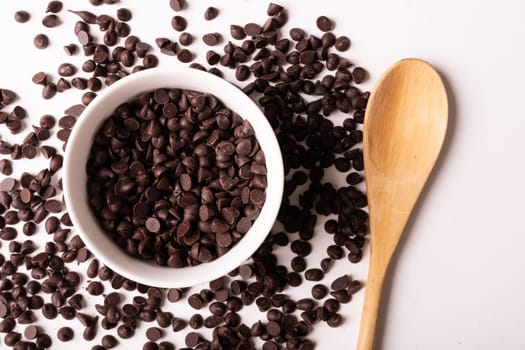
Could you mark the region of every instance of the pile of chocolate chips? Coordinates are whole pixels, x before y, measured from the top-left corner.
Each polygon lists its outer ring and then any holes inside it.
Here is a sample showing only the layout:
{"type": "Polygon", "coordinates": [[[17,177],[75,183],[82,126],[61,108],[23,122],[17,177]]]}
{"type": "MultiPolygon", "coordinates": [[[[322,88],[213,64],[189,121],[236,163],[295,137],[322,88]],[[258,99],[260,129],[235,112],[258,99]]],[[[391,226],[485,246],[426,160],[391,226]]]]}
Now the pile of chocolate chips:
{"type": "Polygon", "coordinates": [[[141,95],[119,106],[103,124],[96,134],[86,166],[88,175],[87,187],[90,206],[102,227],[125,252],[133,256],[154,261],[161,266],[182,267],[209,262],[226,253],[247,233],[265,203],[267,182],[265,157],[250,123],[224,105],[213,95],[193,91],[161,88],[141,95]]]}
{"type": "MultiPolygon", "coordinates": [[[[228,275],[211,282],[200,290],[161,289],[142,285],[117,274],[94,258],[78,236],[72,234],[71,222],[60,200],[61,183],[59,170],[63,162],[60,151],[45,143],[57,125],[55,117],[46,115],[16,145],[0,140],[0,153],[11,157],[2,161],[0,168],[5,177],[0,181],[0,239],[9,252],[6,256],[0,253],[0,332],[5,333],[4,344],[15,349],[46,349],[52,346],[52,339],[41,325],[56,317],[77,321],[85,327],[83,338],[89,343],[101,329],[115,329],[120,340],[107,334],[92,350],[108,349],[134,336],[138,324],[156,322],[156,327],[148,330],[144,349],[174,349],[175,345],[161,338],[168,332],[180,332],[191,326],[180,349],[312,349],[315,345],[307,336],[320,321],[336,328],[344,321],[339,312],[340,304],[350,302],[352,295],[360,289],[361,283],[346,275],[329,282],[324,276],[335,260],[346,258],[352,263],[360,261],[367,231],[366,196],[355,186],[362,182],[363,158],[359,145],[362,138],[361,125],[369,94],[356,86],[367,78],[367,72],[339,54],[350,47],[350,39],[333,34],[334,23],[323,15],[315,22],[323,34],[319,37],[296,27],[284,34],[280,29],[289,16],[279,4],[269,4],[265,23],[232,24],[227,42],[221,51],[209,50],[202,64],[193,61],[191,67],[222,75],[221,69],[233,69],[245,92],[257,101],[275,130],[283,153],[287,177],[284,198],[279,217],[283,229],[270,234],[251,259],[228,275]],[[19,159],[32,159],[40,154],[49,159],[49,167],[14,178],[8,176],[19,159]],[[334,239],[318,266],[308,266],[305,259],[313,249],[309,241],[315,234],[334,239]],[[197,311],[186,320],[171,313],[165,302],[186,302],[197,311]],[[302,284],[303,279],[320,282],[311,287],[311,297],[295,300],[286,293],[302,284]],[[347,185],[338,186],[327,181],[324,175],[331,166],[346,174],[347,185]],[[243,323],[241,310],[252,303],[261,313],[260,320],[252,324],[243,323]],[[50,238],[44,247],[36,246],[31,239],[39,226],[43,226],[50,238]],[[295,257],[289,261],[279,260],[273,251],[281,246],[289,246],[295,257]],[[85,292],[101,300],[93,310],[85,306],[85,292]],[[335,125],[329,117],[336,111],[348,115],[341,125],[335,125]],[[69,269],[71,263],[84,264],[86,278],[69,269]],[[324,223],[324,230],[315,231],[317,218],[334,214],[324,223]],[[200,332],[201,327],[212,329],[212,338],[206,338],[200,332]],[[20,221],[24,237],[20,237],[16,226],[20,221]],[[124,301],[124,295],[132,296],[132,301],[124,301]]],[[[132,17],[131,12],[123,8],[116,10],[116,16],[95,14],[86,10],[64,13],[60,1],[52,1],[41,19],[44,27],[62,25],[61,16],[79,15],[74,30],[79,43],[63,43],[66,55],[76,53],[79,46],[86,59],[80,70],[93,74],[89,79],[77,76],[79,69],[70,65],[56,65],[61,77],[55,82],[44,72],[36,72],[33,82],[43,85],[42,97],[50,98],[71,88],[83,90],[82,103],[68,108],[58,122],[57,138],[66,144],[70,132],[83,110],[100,89],[133,72],[154,67],[159,63],[150,45],[132,34],[128,22],[132,17]]],[[[186,31],[187,20],[182,15],[187,5],[183,0],[170,0],[169,5],[176,13],[171,22],[175,31],[181,31],[178,42],[161,36],[155,41],[161,53],[187,63],[196,58],[188,47],[202,43],[186,31]]],[[[2,88],[0,119],[13,134],[24,131],[25,110],[19,105],[9,111],[3,106],[16,100],[16,94],[2,88]]],[[[228,38],[227,34],[209,33],[204,44],[215,46],[228,38]]],[[[35,44],[39,49],[58,44],[42,34],[35,37],[35,44]]],[[[69,342],[74,336],[72,327],[58,329],[57,339],[69,342]]],[[[14,17],[20,24],[36,17],[20,10],[14,17]]],[[[213,20],[220,12],[209,8],[204,15],[204,20],[213,20]]],[[[92,5],[118,2],[114,0],[89,0],[92,5]]]]}

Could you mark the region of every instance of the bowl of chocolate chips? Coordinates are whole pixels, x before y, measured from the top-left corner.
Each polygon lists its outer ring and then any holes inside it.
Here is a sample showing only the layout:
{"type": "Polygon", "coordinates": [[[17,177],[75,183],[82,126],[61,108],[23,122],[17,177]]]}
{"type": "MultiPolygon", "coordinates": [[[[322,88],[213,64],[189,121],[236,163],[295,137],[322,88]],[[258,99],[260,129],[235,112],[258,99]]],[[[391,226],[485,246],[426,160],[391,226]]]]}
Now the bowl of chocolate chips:
{"type": "Polygon", "coordinates": [[[284,181],[282,157],[274,131],[257,105],[237,87],[214,75],[195,69],[155,69],[135,73],[112,84],[87,106],[74,128],[67,143],[63,178],[64,196],[74,227],[91,252],[108,267],[125,277],[146,285],[170,288],[191,286],[215,279],[235,269],[253,254],[271,230],[280,207],[284,181]]]}

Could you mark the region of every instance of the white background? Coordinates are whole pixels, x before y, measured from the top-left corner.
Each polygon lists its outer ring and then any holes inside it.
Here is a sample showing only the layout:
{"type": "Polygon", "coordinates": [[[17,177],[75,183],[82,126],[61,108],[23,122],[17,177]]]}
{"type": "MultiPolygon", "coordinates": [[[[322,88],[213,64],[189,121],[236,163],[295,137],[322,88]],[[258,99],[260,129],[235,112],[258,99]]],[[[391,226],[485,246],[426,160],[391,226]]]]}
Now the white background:
{"type": "MultiPolygon", "coordinates": [[[[315,19],[322,14],[335,19],[337,34],[349,36],[353,42],[347,57],[370,71],[369,89],[389,65],[404,57],[420,57],[432,63],[441,73],[449,92],[450,116],[447,140],[438,165],[409,225],[393,263],[386,290],[378,334],[378,350],[437,349],[525,349],[525,279],[523,271],[525,264],[524,198],[525,102],[523,84],[525,77],[524,21],[525,3],[519,0],[491,1],[340,0],[308,1],[280,1],[288,8],[290,20],[286,31],[292,26],[301,26],[316,34],[315,19]]],[[[66,107],[77,102],[79,93],[70,91],[50,101],[42,101],[39,87],[31,83],[31,76],[42,69],[55,75],[58,64],[67,61],[82,63],[81,54],[71,58],[64,55],[62,45],[76,41],[72,31],[74,16],[65,12],[59,14],[65,24],[49,30],[40,24],[46,1],[0,1],[0,86],[18,91],[22,98],[18,103],[27,108],[34,124],[42,114],[50,113],[59,116],[66,107]],[[39,32],[48,33],[53,43],[48,50],[40,51],[33,48],[32,37],[39,32]],[[14,23],[13,14],[17,9],[27,9],[33,16],[28,24],[14,23]]],[[[198,38],[204,33],[214,31],[227,34],[230,23],[263,22],[267,1],[246,0],[214,1],[194,0],[183,14],[189,19],[188,31],[198,38]],[[215,5],[222,11],[216,20],[206,23],[201,16],[208,5],[215,5]]],[[[170,25],[171,12],[167,0],[157,1],[126,0],[121,4],[133,10],[132,32],[151,44],[157,36],[178,37],[170,25]]],[[[346,319],[342,328],[331,329],[323,325],[317,327],[312,336],[319,349],[355,349],[363,296],[362,291],[342,311],[346,319]]],[[[345,272],[365,281],[368,254],[357,266],[340,261],[327,278],[327,282],[345,272]]],[[[95,343],[84,343],[78,321],[70,321],[70,325],[77,330],[74,345],[54,342],[53,349],[90,349],[95,343]]],[[[86,1],[66,1],[66,8],[91,9],[97,13],[115,13],[117,6],[92,8],[86,1]]],[[[120,349],[141,348],[145,337],[141,335],[122,343],[120,349]]],[[[41,169],[42,162],[15,164],[16,172],[41,169]]],[[[164,307],[178,315],[187,315],[191,311],[180,303],[164,307]]],[[[310,260],[313,264],[329,242],[317,239],[315,252],[310,260]]],[[[52,334],[63,322],[47,322],[37,313],[40,322],[52,334]]],[[[206,47],[198,42],[190,48],[200,54],[198,61],[203,63],[206,47]]],[[[295,296],[308,296],[311,284],[305,284],[304,289],[294,292],[295,296]]],[[[166,336],[181,347],[183,334],[166,336]]],[[[181,66],[175,58],[163,60],[163,65],[181,66]]],[[[0,133],[4,139],[13,140],[3,126],[0,133]]],[[[136,333],[142,334],[148,325],[142,325],[136,333]]],[[[100,298],[91,298],[90,303],[100,302],[100,298]]],[[[98,339],[105,333],[99,330],[98,339]]]]}

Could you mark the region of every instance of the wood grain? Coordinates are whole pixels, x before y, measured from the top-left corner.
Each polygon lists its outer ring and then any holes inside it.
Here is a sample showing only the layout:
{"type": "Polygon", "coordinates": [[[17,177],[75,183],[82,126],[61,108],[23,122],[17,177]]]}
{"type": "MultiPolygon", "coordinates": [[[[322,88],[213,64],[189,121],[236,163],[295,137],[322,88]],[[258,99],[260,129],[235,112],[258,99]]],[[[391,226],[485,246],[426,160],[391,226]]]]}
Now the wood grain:
{"type": "Polygon", "coordinates": [[[370,265],[357,349],[362,350],[373,350],[377,318],[380,310],[380,302],[385,276],[393,254],[412,210],[438,157],[446,133],[448,117],[448,104],[445,88],[437,72],[427,62],[417,59],[404,59],[393,65],[380,79],[371,94],[365,115],[363,148],[370,220],[370,240],[371,250],[370,265]]]}

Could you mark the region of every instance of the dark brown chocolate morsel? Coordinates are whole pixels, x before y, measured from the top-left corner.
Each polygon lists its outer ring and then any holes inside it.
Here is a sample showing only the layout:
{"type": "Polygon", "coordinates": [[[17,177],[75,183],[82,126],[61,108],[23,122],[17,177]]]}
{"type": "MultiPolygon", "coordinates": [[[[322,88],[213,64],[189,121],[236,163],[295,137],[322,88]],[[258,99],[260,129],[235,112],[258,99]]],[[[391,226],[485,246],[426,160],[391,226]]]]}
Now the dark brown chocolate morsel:
{"type": "Polygon", "coordinates": [[[317,18],[316,23],[317,26],[321,31],[326,32],[333,30],[334,26],[333,22],[327,17],[325,16],[321,16],[317,18]]]}
{"type": "Polygon", "coordinates": [[[211,20],[215,19],[218,15],[219,13],[219,9],[216,8],[211,6],[206,9],[204,13],[204,19],[208,21],[211,20]]]}
{"type": "Polygon", "coordinates": [[[63,2],[57,0],[53,0],[48,3],[48,4],[45,12],[47,13],[51,12],[52,13],[58,13],[62,10],[63,6],[63,2]]]}
{"type": "Polygon", "coordinates": [[[14,19],[19,23],[24,23],[28,22],[31,16],[30,16],[29,12],[28,12],[24,10],[18,10],[20,11],[16,11],[14,15],[14,19]]]}
{"type": "Polygon", "coordinates": [[[57,332],[57,337],[60,341],[65,342],[72,340],[74,336],[74,332],[72,328],[65,326],[67,327],[61,327],[57,332]]]}
{"type": "Polygon", "coordinates": [[[177,15],[173,17],[172,16],[171,24],[174,30],[181,32],[185,30],[187,25],[186,19],[184,17],[177,15]]]}
{"type": "Polygon", "coordinates": [[[49,38],[44,34],[37,34],[34,38],[33,42],[36,48],[40,49],[44,49],[48,47],[49,43],[49,38]]]}

